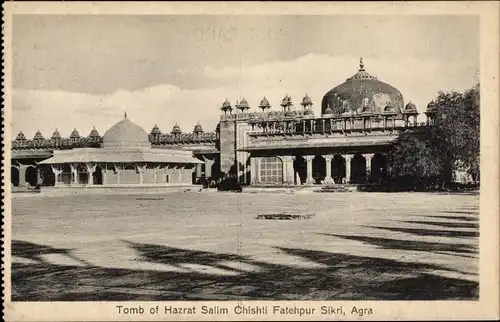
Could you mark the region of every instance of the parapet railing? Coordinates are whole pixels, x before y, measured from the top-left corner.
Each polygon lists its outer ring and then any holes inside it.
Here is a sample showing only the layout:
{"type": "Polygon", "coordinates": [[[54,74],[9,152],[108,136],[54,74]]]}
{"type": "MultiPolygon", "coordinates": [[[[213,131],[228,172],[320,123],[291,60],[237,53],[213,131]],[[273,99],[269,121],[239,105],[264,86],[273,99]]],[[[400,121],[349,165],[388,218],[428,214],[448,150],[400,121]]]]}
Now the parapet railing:
{"type": "MultiPolygon", "coordinates": [[[[102,143],[102,138],[98,137],[93,138],[85,137],[79,138],[61,138],[39,139],[17,139],[12,141],[12,149],[19,150],[60,150],[78,148],[100,147],[102,143]]],[[[218,138],[218,134],[214,132],[205,132],[201,133],[189,133],[169,134],[149,135],[149,139],[152,145],[181,144],[185,144],[214,143],[218,138]]]]}

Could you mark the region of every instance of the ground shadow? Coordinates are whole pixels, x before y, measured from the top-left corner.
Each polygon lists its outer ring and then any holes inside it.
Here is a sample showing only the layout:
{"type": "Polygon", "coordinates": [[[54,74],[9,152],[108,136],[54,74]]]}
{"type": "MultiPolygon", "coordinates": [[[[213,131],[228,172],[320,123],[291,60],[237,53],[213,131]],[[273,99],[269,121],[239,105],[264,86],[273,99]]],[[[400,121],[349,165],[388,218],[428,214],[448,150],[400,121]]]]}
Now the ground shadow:
{"type": "Polygon", "coordinates": [[[182,264],[194,264],[214,267],[226,270],[239,271],[238,269],[230,266],[221,264],[221,262],[233,261],[244,262],[250,262],[249,258],[233,254],[219,254],[210,252],[189,250],[160,245],[139,243],[123,240],[123,242],[136,251],[139,255],[139,259],[150,262],[166,264],[185,269],[187,268],[182,264]]]}
{"type": "Polygon", "coordinates": [[[479,237],[479,231],[468,231],[446,230],[442,230],[424,229],[414,228],[392,227],[368,226],[367,227],[385,230],[396,232],[406,233],[421,236],[428,236],[447,237],[464,238],[468,238],[479,237]]]}
{"type": "Polygon", "coordinates": [[[432,216],[424,216],[422,217],[433,218],[446,219],[451,220],[470,221],[479,221],[479,218],[475,217],[459,216],[441,216],[436,215],[432,216]]]}
{"type": "Polygon", "coordinates": [[[67,257],[80,262],[85,265],[88,265],[89,263],[73,255],[73,249],[55,248],[51,246],[37,244],[25,241],[17,240],[11,240],[11,255],[24,258],[42,263],[46,261],[44,259],[42,256],[46,255],[59,254],[63,255],[67,257]]]}
{"type": "MultiPolygon", "coordinates": [[[[454,253],[475,254],[476,250],[469,245],[463,244],[454,244],[431,242],[424,241],[406,240],[383,238],[377,237],[361,236],[347,235],[327,234],[321,233],[324,235],[356,241],[373,245],[386,249],[431,252],[449,252],[454,253]]],[[[392,229],[381,227],[372,227],[370,228],[385,229],[392,229]]]]}
{"type": "Polygon", "coordinates": [[[402,222],[415,224],[439,226],[447,228],[471,228],[478,229],[480,224],[476,223],[464,223],[444,222],[424,221],[402,221],[402,222]]]}
{"type": "Polygon", "coordinates": [[[476,216],[479,215],[479,209],[476,210],[478,211],[441,211],[441,213],[457,214],[461,214],[476,215],[476,216]]]}
{"type": "Polygon", "coordinates": [[[86,267],[65,266],[65,270],[56,269],[61,266],[43,262],[36,264],[12,264],[12,300],[17,301],[27,300],[34,301],[69,301],[184,300],[230,300],[253,299],[282,300],[304,299],[313,300],[415,300],[478,299],[478,283],[434,274],[435,270],[446,270],[443,266],[417,263],[410,263],[386,259],[292,248],[276,248],[276,250],[292,256],[300,257],[316,265],[305,266],[287,265],[259,261],[243,256],[176,248],[167,246],[126,242],[145,261],[181,266],[186,263],[194,263],[218,267],[221,261],[243,262],[256,268],[249,271],[240,270],[236,275],[217,275],[195,271],[183,272],[123,269],[84,266],[86,267]]]}

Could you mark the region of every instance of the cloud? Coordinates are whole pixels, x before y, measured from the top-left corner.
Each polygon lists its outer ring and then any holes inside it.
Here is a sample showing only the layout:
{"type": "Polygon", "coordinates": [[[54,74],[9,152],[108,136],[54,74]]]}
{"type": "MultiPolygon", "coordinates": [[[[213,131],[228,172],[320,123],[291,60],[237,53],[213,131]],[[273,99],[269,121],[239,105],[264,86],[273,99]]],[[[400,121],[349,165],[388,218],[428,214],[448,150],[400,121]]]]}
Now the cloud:
{"type": "MultiPolygon", "coordinates": [[[[282,97],[286,94],[291,96],[297,108],[303,95],[308,92],[315,103],[314,112],[319,115],[322,96],[331,88],[343,82],[357,71],[359,58],[347,56],[334,56],[312,53],[293,60],[283,61],[271,61],[254,65],[242,64],[239,69],[232,67],[216,68],[209,65],[192,77],[198,77],[202,86],[192,89],[181,88],[172,84],[163,84],[134,91],[120,90],[114,93],[105,95],[97,95],[57,91],[25,90],[13,90],[13,115],[11,127],[15,134],[22,129],[29,138],[39,129],[46,137],[51,135],[54,129],[58,128],[62,135],[67,135],[76,127],[82,135],[88,135],[94,124],[102,135],[108,128],[121,119],[126,111],[130,119],[148,131],[156,123],[164,133],[170,131],[175,122],[179,123],[183,131],[188,132],[199,121],[206,131],[214,131],[219,117],[221,104],[227,97],[232,103],[244,96],[255,110],[263,95],[268,98],[273,108],[278,109],[282,97]]],[[[399,89],[407,102],[411,99],[423,113],[428,102],[436,96],[438,91],[463,90],[472,86],[476,78],[477,64],[452,61],[427,61],[411,58],[396,61],[382,58],[365,57],[365,69],[371,74],[399,89]]]]}

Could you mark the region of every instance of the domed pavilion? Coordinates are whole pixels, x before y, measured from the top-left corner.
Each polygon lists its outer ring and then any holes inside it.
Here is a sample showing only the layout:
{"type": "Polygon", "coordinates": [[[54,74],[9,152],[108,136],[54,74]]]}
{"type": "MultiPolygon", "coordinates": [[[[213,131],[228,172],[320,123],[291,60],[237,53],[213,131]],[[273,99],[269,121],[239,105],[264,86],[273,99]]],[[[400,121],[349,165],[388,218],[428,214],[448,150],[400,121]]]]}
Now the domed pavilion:
{"type": "Polygon", "coordinates": [[[362,58],[361,58],[358,72],[349,78],[343,83],[333,88],[324,95],[321,108],[322,114],[331,114],[339,116],[343,114],[355,114],[369,111],[375,115],[381,115],[389,105],[396,113],[396,115],[401,116],[404,105],[403,96],[399,90],[373,76],[366,71],[362,58]]]}
{"type": "MultiPolygon", "coordinates": [[[[221,115],[220,131],[221,143],[221,172],[233,174],[242,182],[254,185],[315,185],[382,183],[389,178],[389,152],[401,133],[418,126],[418,108],[411,101],[406,104],[400,91],[395,87],[378,79],[367,71],[361,57],[357,72],[324,94],[321,103],[321,116],[315,116],[312,109],[313,98],[306,94],[301,101],[302,110],[291,109],[292,101],[289,95],[285,95],[280,104],[283,110],[266,112],[269,103],[264,98],[259,107],[263,111],[255,117],[248,116],[245,120],[244,115],[236,119],[226,114],[221,115]]],[[[432,104],[425,112],[432,122],[432,104]]]]}
{"type": "Polygon", "coordinates": [[[125,118],[112,126],[102,137],[102,143],[100,148],[79,148],[68,150],[55,150],[53,157],[39,163],[44,164],[50,164],[55,175],[55,186],[134,186],[138,185],[145,186],[154,186],[187,185],[192,184],[192,174],[196,165],[203,162],[193,157],[192,152],[184,150],[152,148],[147,132],[139,126],[132,122],[125,113],[125,118]]]}

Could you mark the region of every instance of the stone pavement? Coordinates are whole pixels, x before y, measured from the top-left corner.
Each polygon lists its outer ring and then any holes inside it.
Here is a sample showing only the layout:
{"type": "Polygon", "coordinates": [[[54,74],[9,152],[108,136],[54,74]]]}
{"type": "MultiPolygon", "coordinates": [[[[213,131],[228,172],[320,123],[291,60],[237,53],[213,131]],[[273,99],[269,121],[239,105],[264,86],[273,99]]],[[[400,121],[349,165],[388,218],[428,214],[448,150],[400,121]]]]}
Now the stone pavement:
{"type": "Polygon", "coordinates": [[[377,194],[373,193],[289,195],[279,194],[201,194],[193,192],[167,195],[164,200],[142,201],[130,196],[92,196],[65,198],[24,198],[13,201],[12,276],[12,301],[177,300],[237,300],[241,299],[322,300],[445,300],[478,298],[478,247],[479,225],[478,196],[426,194],[377,194]],[[299,221],[255,220],[256,214],[277,211],[315,211],[315,218],[299,221]]]}

